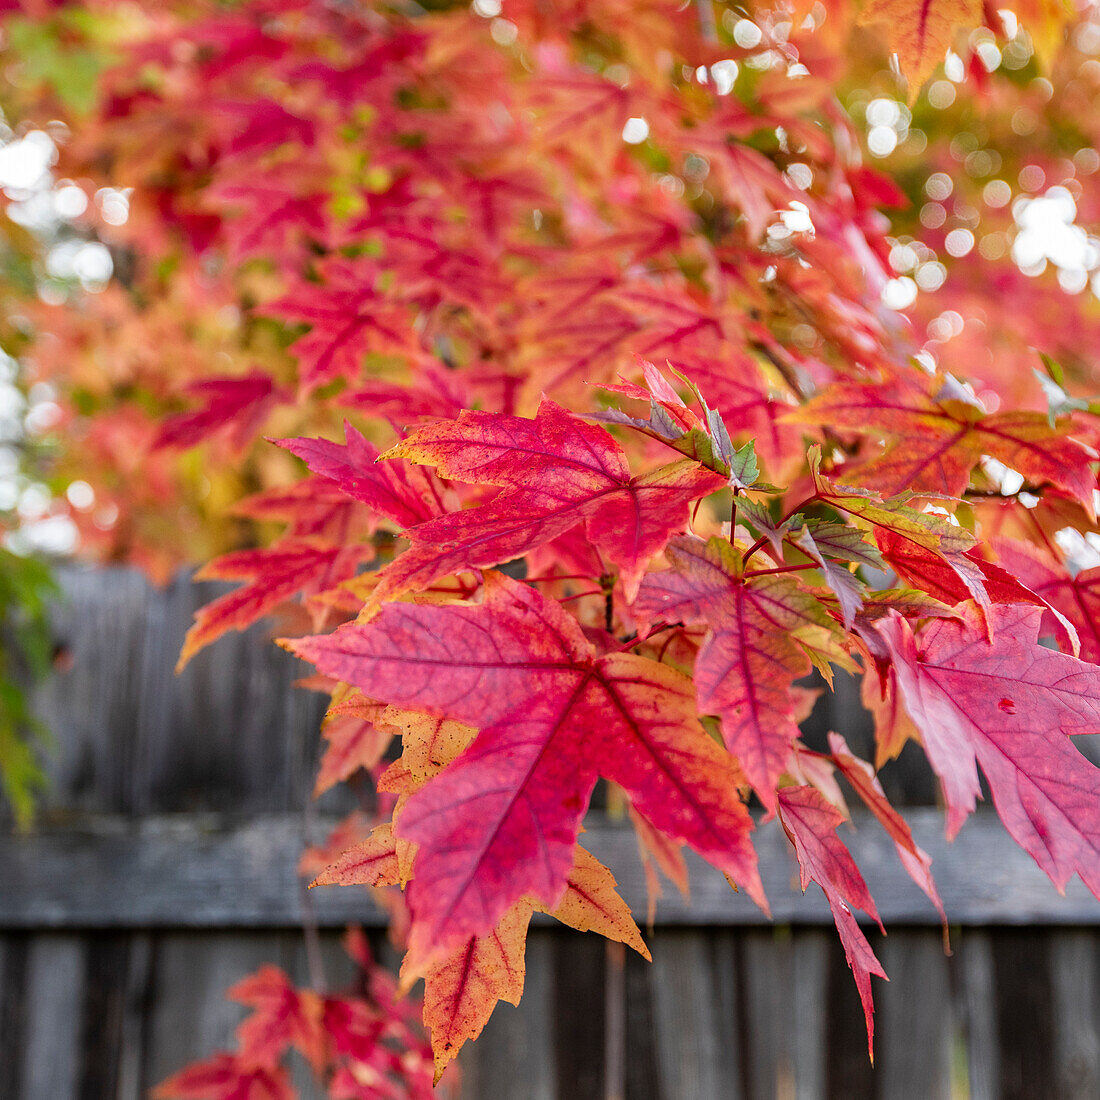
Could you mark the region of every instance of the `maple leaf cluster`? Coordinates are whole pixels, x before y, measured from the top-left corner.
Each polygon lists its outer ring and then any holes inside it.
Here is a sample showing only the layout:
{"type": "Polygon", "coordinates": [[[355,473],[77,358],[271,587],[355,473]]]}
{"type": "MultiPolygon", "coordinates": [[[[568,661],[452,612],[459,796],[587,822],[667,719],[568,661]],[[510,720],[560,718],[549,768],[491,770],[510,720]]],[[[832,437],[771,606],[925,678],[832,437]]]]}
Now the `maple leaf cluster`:
{"type": "Polygon", "coordinates": [[[360,990],[347,995],[328,995],[295,987],[283,971],[269,964],[230,987],[227,996],[250,1010],[236,1030],[237,1050],[218,1052],[202,1062],[192,1064],[157,1086],[152,1095],[160,1100],[290,1100],[297,1096],[286,1062],[291,1051],[301,1056],[334,1100],[428,1100],[433,1095],[430,1050],[420,1029],[418,1005],[399,996],[391,975],[374,962],[363,934],[356,929],[346,935],[347,950],[360,969],[360,990]]]}
{"type": "MultiPolygon", "coordinates": [[[[180,659],[276,611],[331,699],[317,792],[366,771],[377,784],[376,818],[349,820],[310,861],[317,883],[370,886],[408,936],[401,985],[421,979],[437,1077],[500,1001],[520,999],[526,929],[536,910],[648,952],[611,875],[583,846],[583,818],[600,779],[628,806],[646,865],[684,884],[686,844],[767,909],[751,836],[761,816],[779,818],[802,873],[826,892],[872,1031],[871,976],[884,974],[852,910],[878,921],[874,900],[837,831],[854,797],[889,835],[905,869],[942,913],[928,858],[885,797],[876,769],[916,742],[941,782],[951,836],[975,808],[983,775],[1006,828],[1060,888],[1076,873],[1100,897],[1100,774],[1070,738],[1100,731],[1096,575],[1065,555],[1066,531],[1095,536],[1099,429],[1092,362],[1047,363],[1042,382],[1014,354],[970,363],[948,347],[940,359],[882,296],[919,242],[894,237],[884,211],[905,204],[904,191],[860,157],[860,133],[835,100],[839,43],[855,21],[891,20],[894,50],[916,86],[985,9],[955,2],[793,5],[748,19],[722,4],[603,0],[580,5],[515,2],[406,14],[385,6],[253,0],[244,4],[102,5],[125,48],[100,78],[98,104],[60,153],[65,172],[128,186],[129,220],[104,232],[128,274],[62,317],[37,308],[36,369],[68,390],[65,422],[124,522],[83,524],[106,553],[165,565],[185,555],[195,513],[231,505],[246,535],[201,575],[243,583],[200,611],[180,659]],[[835,669],[860,677],[875,724],[874,763],[861,759],[837,732],[814,750],[799,735],[814,698],[807,676],[831,685],[835,669]]],[[[1011,274],[969,283],[961,309],[1013,312],[1014,340],[1042,348],[1046,330],[1002,292],[1011,274]]],[[[991,96],[998,119],[1027,95],[1007,78],[991,96]]],[[[909,314],[954,329],[939,297],[909,314]]],[[[1006,30],[984,26],[972,52],[1006,30]]]]}

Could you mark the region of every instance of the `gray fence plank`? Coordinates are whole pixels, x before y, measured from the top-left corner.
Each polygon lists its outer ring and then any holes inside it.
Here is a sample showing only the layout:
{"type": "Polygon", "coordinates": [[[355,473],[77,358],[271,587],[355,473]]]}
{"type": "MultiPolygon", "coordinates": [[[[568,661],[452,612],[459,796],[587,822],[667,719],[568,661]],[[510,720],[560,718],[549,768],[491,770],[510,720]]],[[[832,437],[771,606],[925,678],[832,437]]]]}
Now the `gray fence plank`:
{"type": "Polygon", "coordinates": [[[137,933],[128,937],[128,962],[124,991],[124,1001],[117,1056],[117,1100],[142,1100],[145,1094],[142,1081],[147,1027],[147,995],[152,977],[153,955],[153,936],[147,933],[137,933]]]}
{"type": "Polygon", "coordinates": [[[792,964],[789,935],[780,937],[769,930],[760,931],[752,930],[741,935],[742,981],[746,1011],[740,1031],[745,1038],[744,1060],[747,1064],[748,1096],[789,1096],[793,1090],[793,1060],[790,1045],[794,1030],[793,1003],[789,994],[792,964]]]}
{"type": "Polygon", "coordinates": [[[50,732],[53,750],[46,759],[48,782],[43,801],[44,807],[122,812],[132,811],[131,788],[138,735],[138,699],[141,693],[142,655],[145,642],[144,620],[151,588],[136,571],[66,570],[60,578],[66,598],[52,612],[53,636],[66,655],[64,663],[34,691],[34,708],[50,732]]]}
{"type": "Polygon", "coordinates": [[[138,1100],[141,1094],[140,1080],[144,1037],[144,1007],[151,962],[151,937],[147,934],[112,931],[83,936],[85,963],[84,996],[80,1007],[81,1053],[78,1094],[81,1098],[107,1096],[128,1100],[138,1100]]]}
{"type": "Polygon", "coordinates": [[[669,1100],[696,1100],[701,1097],[721,1097],[733,1100],[741,1096],[737,1045],[728,1020],[722,1017],[712,957],[705,937],[689,931],[669,931],[653,938],[653,993],[658,1063],[661,1081],[661,1094],[669,1100]]]}
{"type": "Polygon", "coordinates": [[[24,932],[0,936],[0,1056],[0,1096],[20,1096],[22,1060],[24,1046],[26,989],[30,936],[24,932]]]}
{"type": "Polygon", "coordinates": [[[22,1059],[22,1096],[64,1100],[76,1096],[81,1062],[81,1027],[85,972],[85,945],[79,936],[48,933],[31,938],[29,946],[26,981],[26,1018],[22,1059]]]}
{"type": "Polygon", "coordinates": [[[997,1014],[999,1061],[999,1096],[1005,1100],[1061,1100],[1057,1088],[1057,1074],[1053,1027],[1053,993],[1051,979],[1049,934],[1040,929],[1001,930],[992,940],[997,1014]]]}
{"type": "Polygon", "coordinates": [[[553,982],[552,1017],[543,1023],[551,1028],[553,1039],[553,1052],[558,1100],[570,1100],[574,1097],[606,1097],[606,997],[600,995],[605,989],[607,962],[605,945],[600,938],[569,930],[560,930],[552,938],[552,976],[553,982]]]}
{"type": "Polygon", "coordinates": [[[1000,1064],[995,981],[992,942],[993,934],[981,929],[966,929],[954,938],[955,963],[960,977],[960,997],[965,1023],[969,1093],[972,1100],[997,1100],[1000,1094],[1000,1064]]]}
{"type": "Polygon", "coordinates": [[[881,1100],[910,1100],[918,1095],[923,1100],[949,1100],[951,1093],[953,1026],[946,960],[940,935],[933,931],[917,932],[901,929],[890,932],[881,946],[879,957],[891,981],[887,984],[875,982],[875,996],[878,1007],[877,1031],[879,1094],[881,1100]]]}
{"type": "Polygon", "coordinates": [[[793,1040],[794,1100],[814,1100],[825,1095],[827,1055],[826,1044],[827,986],[827,967],[831,933],[820,930],[795,930],[792,940],[792,984],[790,996],[793,1006],[794,1030],[793,1040]]]}
{"type": "Polygon", "coordinates": [[[1058,1075],[1058,1095],[1065,1100],[1084,1100],[1100,1096],[1100,1036],[1096,1030],[1100,1017],[1100,989],[1097,981],[1098,957],[1096,932],[1076,930],[1061,930],[1051,935],[1051,972],[1054,997],[1054,1021],[1058,1075]]]}
{"type": "Polygon", "coordinates": [[[629,950],[625,958],[624,988],[625,998],[625,1100],[666,1100],[660,1086],[660,1074],[657,1058],[657,1032],[652,989],[653,970],[651,964],[629,950]]]}
{"type": "MultiPolygon", "coordinates": [[[[194,584],[183,574],[165,589],[154,588],[135,570],[67,567],[59,572],[64,596],[52,614],[54,641],[67,653],[64,661],[34,692],[34,707],[52,734],[55,749],[46,762],[50,781],[43,807],[135,814],[163,811],[209,810],[248,813],[283,811],[303,806],[312,786],[319,747],[318,729],[324,698],[292,686],[309,669],[269,642],[267,626],[230,634],[199,654],[179,677],[173,669],[194,611],[229,587],[212,583],[194,584]]],[[[328,797],[327,806],[351,805],[345,792],[328,797]]]]}
{"type": "MultiPolygon", "coordinates": [[[[849,1061],[861,1070],[834,1083],[832,1094],[851,1100],[898,1097],[1094,1096],[1097,1036],[1096,971],[1099,936],[1095,931],[973,932],[960,937],[955,958],[945,959],[936,929],[896,931],[876,948],[894,981],[877,985],[877,1067],[869,1071],[855,997],[825,1002],[825,953],[836,950],[829,932],[798,928],[778,935],[745,929],[658,929],[652,938],[655,966],[638,965],[655,988],[652,1026],[639,1049],[628,1049],[628,1062],[656,1055],[660,1079],[631,1077],[631,1100],[669,1100],[687,1096],[823,1097],[825,1016],[843,1013],[854,1037],[849,1061]],[[963,1004],[983,1006],[985,1027],[966,1021],[971,1088],[950,1089],[953,1023],[946,971],[953,970],[963,1004]],[[992,1031],[1014,1012],[1017,1041],[1028,1026],[1056,1039],[1037,1063],[1035,1041],[1007,1056],[992,1031]],[[1055,1009],[1036,1019],[1036,997],[1016,1000],[1048,952],[1055,1009]],[[1009,1066],[1009,1086],[1002,1090],[981,1062],[998,1074],[1009,1066]],[[1040,934],[1047,937],[1044,951],[1032,950],[1040,934]],[[990,979],[1000,975],[1000,1001],[990,979]],[[790,1035],[776,1030],[788,1018],[790,1035]]],[[[266,961],[283,965],[299,982],[307,978],[301,935],[287,932],[168,933],[9,936],[22,943],[23,981],[15,974],[25,1020],[17,1032],[0,1032],[0,1062],[26,1069],[2,1094],[27,1099],[142,1095],[122,1083],[134,1076],[123,1068],[144,1044],[144,1087],[229,1043],[242,1011],[224,998],[230,984],[266,961]],[[96,951],[117,941],[129,961],[114,983],[127,992],[122,1027],[106,1024],[102,1035],[121,1036],[117,1065],[96,1079],[80,1071],[89,1054],[88,1010],[115,995],[91,963],[96,951]],[[150,939],[155,939],[155,975],[142,968],[150,939]],[[150,1006],[147,1021],[138,1019],[143,1005],[150,1006]]],[[[590,1078],[577,1078],[577,1061],[567,1088],[555,1072],[568,1031],[589,1026],[602,995],[600,976],[580,965],[566,1001],[553,993],[562,948],[559,934],[536,928],[528,951],[528,990],[519,1010],[502,1005],[479,1041],[463,1050],[463,1096],[513,1100],[602,1099],[596,1062],[590,1078]]],[[[331,987],[341,985],[351,972],[330,932],[321,939],[331,987]]],[[[5,951],[0,994],[5,1000],[13,970],[10,951],[5,951]]],[[[319,1096],[303,1074],[295,1074],[304,1097],[319,1096]]],[[[845,968],[837,975],[849,992],[850,975],[845,968]]]]}

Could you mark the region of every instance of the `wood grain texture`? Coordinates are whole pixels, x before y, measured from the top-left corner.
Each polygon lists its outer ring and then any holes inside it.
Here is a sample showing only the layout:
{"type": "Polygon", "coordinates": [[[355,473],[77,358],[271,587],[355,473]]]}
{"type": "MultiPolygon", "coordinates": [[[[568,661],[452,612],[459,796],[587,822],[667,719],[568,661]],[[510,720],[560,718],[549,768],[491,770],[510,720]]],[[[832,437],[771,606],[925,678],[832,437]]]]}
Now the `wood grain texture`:
{"type": "Polygon", "coordinates": [[[31,935],[18,933],[0,936],[0,1096],[22,1097],[21,1080],[27,1027],[26,1012],[26,995],[31,935]]]}
{"type": "Polygon", "coordinates": [[[967,1059],[968,1090],[971,1100],[996,1100],[999,1095],[999,1066],[996,993],[993,963],[993,942],[995,934],[981,929],[966,929],[954,936],[953,974],[956,978],[957,993],[955,998],[963,1018],[967,1059]]]}
{"type": "Polygon", "coordinates": [[[831,931],[801,929],[793,933],[791,948],[792,962],[793,994],[790,998],[793,1009],[794,1033],[792,1038],[794,1079],[793,1100],[815,1100],[825,1094],[829,1051],[826,1045],[826,1020],[831,1007],[828,1003],[826,982],[831,931]]]}
{"type": "Polygon", "coordinates": [[[733,1100],[741,1097],[738,1045],[729,1020],[722,1012],[717,988],[721,971],[706,938],[685,930],[674,930],[652,941],[653,997],[658,1069],[661,1095],[669,1100],[693,1100],[700,1097],[728,1097],[733,1100]]]}
{"type": "Polygon", "coordinates": [[[794,1035],[793,1002],[788,993],[792,980],[791,937],[769,930],[747,930],[739,939],[742,983],[745,1010],[740,1031],[744,1038],[743,1076],[748,1096],[789,1095],[794,1078],[792,1043],[794,1035]]]}
{"type": "MultiPolygon", "coordinates": [[[[814,1098],[831,1095],[851,1100],[921,1097],[1095,1096],[1089,1079],[1098,1037],[1094,979],[1100,968],[1100,931],[994,930],[962,934],[953,957],[944,957],[938,929],[898,930],[876,946],[894,981],[875,984],[879,1007],[876,1068],[869,1066],[855,988],[831,932],[803,927],[781,933],[715,928],[657,928],[650,940],[655,963],[626,962],[628,1100],[670,1100],[683,1097],[814,1098]],[[985,1005],[986,1029],[959,1026],[966,1003],[985,1005]],[[996,1077],[975,1073],[976,1057],[993,1065],[996,1077]],[[970,1056],[969,1084],[957,1072],[970,1056]],[[1054,1009],[1042,1007],[1053,991],[1054,1009]]],[[[265,961],[283,966],[300,982],[307,978],[302,936],[288,931],[195,932],[6,935],[0,981],[0,1000],[23,1017],[17,1028],[0,1019],[0,1060],[5,1100],[80,1100],[138,1096],[177,1068],[230,1043],[242,1010],[223,999],[226,987],[265,961]]],[[[602,1045],[586,1035],[602,1002],[601,940],[536,928],[531,935],[526,996],[518,1009],[502,1005],[480,1040],[462,1053],[461,1100],[556,1100],[564,1096],[601,1100],[602,1045]]],[[[328,988],[341,988],[352,976],[334,932],[320,936],[328,988]]],[[[299,1064],[295,1076],[302,1098],[321,1097],[299,1064]]]]}
{"type": "MultiPolygon", "coordinates": [[[[292,686],[309,669],[270,642],[269,625],[224,637],[199,655],[179,677],[172,670],[195,609],[229,588],[215,583],[194,584],[183,574],[165,589],[156,589],[136,572],[123,569],[95,570],[70,566],[60,572],[63,595],[52,616],[55,645],[67,655],[60,668],[34,691],[34,708],[51,731],[56,748],[46,761],[49,781],[43,809],[131,814],[203,810],[257,813],[299,809],[310,796],[319,746],[318,728],[324,698],[292,686]]],[[[326,804],[334,809],[350,801],[346,792],[329,797],[326,804]]]]}
{"type": "Polygon", "coordinates": [[[1093,934],[1082,930],[1068,930],[1051,939],[1050,951],[1056,1045],[1057,1087],[1059,1096],[1069,1100],[1080,1100],[1100,1096],[1100,1036],[1095,1025],[1100,1017],[1100,982],[1093,934]]]}
{"type": "Polygon", "coordinates": [[[916,1095],[929,1100],[950,1100],[952,1082],[953,1018],[948,978],[948,962],[941,945],[925,935],[905,929],[891,931],[882,944],[879,958],[890,979],[889,983],[876,982],[878,1056],[877,1071],[880,1100],[908,1100],[916,1095]]]}
{"type": "Polygon", "coordinates": [[[1006,1100],[1060,1100],[1053,1030],[1053,995],[1050,962],[1051,938],[1038,929],[1002,930],[993,940],[993,964],[997,1013],[999,1064],[999,1096],[1006,1100]]]}
{"type": "MultiPolygon", "coordinates": [[[[652,985],[653,965],[632,952],[628,952],[625,961],[624,975],[625,1011],[625,1100],[665,1100],[665,1094],[661,1089],[659,1068],[657,1062],[657,1026],[654,1011],[652,985]]],[[[652,936],[647,936],[647,942],[652,941],[652,936]]]]}
{"type": "MultiPolygon", "coordinates": [[[[7,887],[0,895],[0,928],[293,927],[303,922],[303,899],[294,867],[305,837],[301,815],[260,815],[245,819],[208,815],[154,815],[139,819],[94,815],[57,820],[33,834],[0,836],[0,863],[7,887]]],[[[951,846],[944,839],[942,814],[932,809],[907,811],[917,841],[934,857],[933,869],[950,921],[965,925],[1088,924],[1100,922],[1100,903],[1075,879],[1061,897],[1028,856],[1015,845],[992,814],[976,814],[951,846]]],[[[937,925],[937,913],[904,872],[887,837],[868,820],[844,836],[865,876],[886,924],[937,925]]],[[[760,926],[768,921],[745,895],[732,893],[723,876],[690,853],[691,902],[670,891],[657,903],[656,920],[659,925],[760,926]]],[[[824,897],[815,885],[804,896],[798,888],[790,846],[774,821],[756,832],[762,876],[776,924],[832,924],[824,897]]],[[[583,844],[614,871],[623,895],[641,921],[646,918],[646,888],[631,829],[598,819],[589,821],[583,844]]],[[[333,928],[353,920],[377,927],[385,919],[359,888],[323,887],[309,893],[319,924],[333,928]]],[[[324,819],[317,821],[318,835],[335,822],[324,819]]]]}

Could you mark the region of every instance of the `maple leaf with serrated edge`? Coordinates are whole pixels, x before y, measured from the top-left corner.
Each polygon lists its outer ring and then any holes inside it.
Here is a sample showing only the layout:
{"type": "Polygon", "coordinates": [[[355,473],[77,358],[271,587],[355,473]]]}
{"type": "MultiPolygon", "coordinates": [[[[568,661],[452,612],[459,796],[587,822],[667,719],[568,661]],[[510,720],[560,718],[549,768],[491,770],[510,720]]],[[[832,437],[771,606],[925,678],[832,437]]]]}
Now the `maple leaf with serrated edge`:
{"type": "Polygon", "coordinates": [[[434,1083],[438,1084],[444,1070],[467,1040],[476,1038],[481,1032],[498,1002],[502,1000],[517,1006],[522,996],[525,977],[525,951],[527,930],[533,907],[529,901],[521,900],[505,913],[495,928],[481,936],[473,936],[451,956],[429,969],[425,976],[423,1023],[430,1029],[435,1065],[434,1083]]]}
{"type": "Polygon", "coordinates": [[[305,539],[284,539],[270,547],[232,552],[215,559],[196,574],[196,579],[245,580],[249,583],[216,599],[196,612],[194,623],[187,633],[177,664],[177,671],[181,670],[198,651],[230,630],[244,630],[285,601],[300,593],[310,595],[333,587],[354,575],[358,566],[375,555],[371,544],[333,545],[324,541],[305,539]]]}
{"type": "Polygon", "coordinates": [[[1100,897],[1100,771],[1072,744],[1071,735],[1100,733],[1100,668],[1038,644],[1042,608],[1022,604],[994,606],[990,612],[995,625],[993,642],[987,640],[973,604],[959,606],[962,619],[936,620],[915,635],[907,622],[896,614],[879,625],[879,633],[888,646],[899,692],[921,738],[925,754],[942,783],[947,807],[947,836],[955,836],[980,795],[977,764],[988,781],[996,809],[1010,834],[1035,860],[1061,891],[1075,871],[1094,894],[1100,897]]]}
{"type": "Polygon", "coordinates": [[[413,851],[410,843],[395,835],[391,821],[376,825],[368,838],[344,851],[315,878],[310,887],[337,885],[360,885],[373,887],[405,884],[411,874],[413,851]]]}
{"type": "Polygon", "coordinates": [[[324,267],[322,284],[303,281],[289,294],[264,306],[262,312],[285,322],[302,322],[311,325],[310,331],[298,339],[290,348],[299,359],[301,388],[307,392],[338,378],[356,381],[361,373],[364,357],[370,352],[416,359],[420,352],[407,305],[394,303],[375,289],[376,270],[357,268],[345,263],[332,263],[324,267]]]}
{"type": "Polygon", "coordinates": [[[972,404],[949,397],[939,402],[913,387],[894,396],[881,386],[836,385],[786,417],[789,422],[823,424],[831,429],[885,435],[892,439],[884,453],[867,460],[857,460],[846,481],[854,477],[888,496],[908,491],[958,497],[968,488],[971,472],[985,454],[993,457],[1034,484],[1052,484],[1067,491],[1090,512],[1096,479],[1091,467],[1097,456],[1091,448],[1066,435],[1067,426],[1053,427],[1042,413],[1012,410],[988,415],[972,404]]]}
{"type": "Polygon", "coordinates": [[[207,205],[217,207],[229,215],[223,222],[223,231],[229,254],[238,262],[257,256],[277,252],[285,255],[305,252],[309,241],[323,239],[328,227],[320,208],[325,200],[324,194],[299,192],[293,182],[283,183],[278,178],[279,173],[270,167],[250,179],[238,178],[205,188],[204,197],[207,205]]]}
{"type": "MultiPolygon", "coordinates": [[[[449,958],[432,966],[425,975],[424,1022],[430,1029],[436,1068],[435,1082],[466,1040],[478,1037],[499,999],[518,1005],[523,989],[525,972],[524,955],[529,920],[537,906],[528,899],[520,899],[489,934],[472,938],[449,958]]],[[[650,956],[627,905],[617,893],[615,879],[608,869],[578,844],[564,895],[551,916],[578,931],[592,931],[630,946],[648,960],[650,956]]],[[[407,984],[411,978],[403,966],[403,979],[407,984]]]]}
{"type": "Polygon", "coordinates": [[[289,1047],[294,1046],[302,1052],[316,1071],[323,1065],[326,1055],[326,1040],[321,1025],[323,1009],[321,997],[312,991],[296,989],[282,970],[272,965],[265,965],[230,988],[225,996],[252,1009],[251,1013],[236,1029],[241,1059],[252,1064],[274,1067],[289,1047]]]}
{"type": "MultiPolygon", "coordinates": [[[[960,579],[957,572],[931,551],[895,536],[892,532],[882,530],[877,537],[884,558],[904,582],[947,603],[954,604],[973,598],[967,586],[960,579]]],[[[1024,585],[1021,580],[998,564],[986,561],[971,550],[964,555],[980,571],[983,589],[990,601],[1003,604],[1028,603],[1046,608],[1060,642],[1075,655],[1079,655],[1080,642],[1073,621],[1037,592],[1024,585]]]]}
{"type": "Polygon", "coordinates": [[[400,732],[403,747],[401,762],[415,782],[421,783],[436,774],[459,755],[473,740],[477,732],[474,728],[446,718],[388,707],[382,720],[400,732]]]}
{"type": "Polygon", "coordinates": [[[852,753],[845,740],[840,734],[830,731],[828,737],[831,759],[859,796],[894,841],[900,859],[910,877],[935,906],[946,929],[947,921],[941,900],[931,874],[931,859],[913,840],[910,828],[901,815],[890,805],[872,766],[852,753]]]}
{"type": "Polygon", "coordinates": [[[774,519],[766,503],[747,497],[739,497],[736,502],[738,519],[746,520],[771,546],[777,559],[781,559],[783,539],[793,526],[793,517],[782,520],[774,519]]]}
{"type": "Polygon", "coordinates": [[[334,481],[319,477],[307,477],[287,486],[264,490],[246,497],[231,508],[233,514],[261,521],[287,524],[285,537],[324,539],[331,542],[343,541],[356,531],[364,512],[359,503],[341,491],[334,481]]]}
{"type": "Polygon", "coordinates": [[[978,543],[973,534],[942,516],[910,507],[908,503],[912,496],[905,495],[884,499],[874,491],[847,485],[838,485],[820,472],[821,448],[815,445],[807,454],[816,493],[815,498],[852,517],[859,525],[891,533],[895,539],[930,551],[947,563],[966,587],[972,598],[985,609],[990,602],[980,567],[965,555],[978,543]]]}
{"type": "Polygon", "coordinates": [[[694,674],[699,711],[720,716],[723,738],[766,807],[775,808],[776,782],[786,766],[791,745],[799,735],[795,717],[799,707],[798,691],[791,682],[811,672],[811,660],[801,642],[819,650],[827,647],[838,628],[822,604],[788,575],[740,576],[740,555],[725,539],[713,538],[708,542],[686,537],[671,541],[665,552],[672,569],[645,577],[633,610],[645,620],[665,619],[706,622],[710,629],[696,659],[694,674]]]}
{"type": "Polygon", "coordinates": [[[1045,602],[1051,613],[1048,626],[1051,632],[1057,634],[1064,630],[1061,620],[1068,620],[1079,639],[1081,659],[1100,665],[1100,567],[1094,567],[1072,574],[1051,555],[1031,544],[1003,538],[992,541],[998,557],[1005,568],[1045,602]]]}
{"type": "Polygon", "coordinates": [[[574,860],[562,898],[550,912],[555,919],[578,931],[584,932],[593,931],[609,939],[626,944],[648,961],[651,957],[633,918],[630,908],[617,892],[615,878],[610,870],[582,846],[578,844],[574,852],[574,860]]]}
{"type": "MultiPolygon", "coordinates": [[[[919,734],[901,699],[893,669],[886,665],[885,675],[870,664],[861,679],[861,702],[874,719],[875,767],[880,768],[889,760],[896,758],[909,740],[919,740],[919,734]]],[[[883,659],[887,656],[883,645],[883,659]]]]}
{"type": "Polygon", "coordinates": [[[430,472],[420,467],[394,461],[378,463],[379,451],[360,433],[345,421],[345,445],[323,439],[302,438],[275,440],[277,444],[303,460],[311,472],[332,482],[347,496],[368,506],[372,512],[403,528],[414,526],[436,516],[445,510],[442,488],[430,472]]]}
{"type": "Polygon", "coordinates": [[[535,419],[467,411],[456,420],[421,428],[386,454],[436,466],[442,478],[503,488],[489,503],[432,519],[407,531],[412,546],[382,570],[372,604],[427,586],[438,577],[476,567],[487,568],[523,555],[583,523],[588,537],[620,571],[628,599],[633,597],[648,562],[686,522],[688,504],[724,486],[724,478],[687,460],[633,478],[622,449],[604,429],[591,425],[544,398],[535,419]]]}
{"type": "Polygon", "coordinates": [[[589,415],[587,419],[626,426],[658,440],[727,478],[727,484],[736,491],[754,486],[759,476],[754,443],[750,441],[736,449],[720,413],[709,408],[698,387],[678,371],[674,372],[691,389],[703,410],[702,420],[688,407],[653,363],[638,358],[648,390],[627,382],[600,388],[650,403],[650,416],[648,420],[631,417],[616,409],[589,415]]]}
{"type": "Polygon", "coordinates": [[[872,975],[887,979],[849,906],[855,906],[865,911],[882,927],[874,902],[851,855],[834,831],[845,818],[820,792],[809,786],[785,787],[779,792],[778,810],[781,823],[795,847],[800,867],[801,886],[804,892],[812,878],[823,889],[853,973],[865,1015],[868,1039],[868,1051],[873,1063],[873,1003],[870,979],[872,975]]]}
{"type": "Polygon", "coordinates": [[[450,952],[470,937],[487,933],[514,902],[526,895],[553,907],[563,895],[580,822],[598,775],[615,781],[656,828],[691,845],[765,904],[750,840],[751,819],[737,796],[734,763],[703,731],[697,721],[690,679],[664,665],[624,652],[598,657],[577,623],[557,603],[500,574],[489,573],[481,605],[386,604],[371,621],[342,626],[334,634],[283,642],[293,652],[370,696],[481,727],[473,745],[404,803],[397,833],[420,845],[408,894],[413,921],[410,945],[417,967],[450,952]]]}
{"type": "Polygon", "coordinates": [[[865,585],[848,567],[826,556],[817,542],[810,526],[805,525],[794,540],[795,545],[816,563],[820,568],[827,584],[837,598],[841,610],[845,629],[851,629],[856,614],[862,606],[862,593],[865,585]]]}
{"type": "Polygon", "coordinates": [[[393,732],[378,722],[385,707],[378,705],[376,719],[357,717],[353,715],[335,714],[328,716],[322,726],[322,735],[327,743],[318,771],[313,792],[316,797],[361,769],[370,771],[380,763],[393,737],[393,732]]]}
{"type": "Polygon", "coordinates": [[[331,828],[322,842],[305,848],[298,861],[297,871],[300,876],[312,880],[334,862],[338,856],[370,837],[371,829],[370,819],[361,811],[353,811],[331,828]]]}

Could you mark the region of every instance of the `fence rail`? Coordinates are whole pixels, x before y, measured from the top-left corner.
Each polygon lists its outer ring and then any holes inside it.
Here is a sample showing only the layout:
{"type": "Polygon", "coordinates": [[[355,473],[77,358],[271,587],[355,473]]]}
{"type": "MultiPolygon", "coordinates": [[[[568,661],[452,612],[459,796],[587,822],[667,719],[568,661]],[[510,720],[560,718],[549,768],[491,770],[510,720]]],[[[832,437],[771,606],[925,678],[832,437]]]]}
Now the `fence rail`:
{"type": "MultiPolygon", "coordinates": [[[[0,897],[0,929],[296,927],[306,918],[301,882],[294,869],[307,838],[301,815],[262,815],[235,823],[217,815],[175,814],[141,818],[87,816],[25,836],[0,836],[0,867],[4,868],[5,888],[0,897]]],[[[1077,879],[1070,883],[1062,897],[988,810],[975,815],[952,845],[943,840],[943,813],[928,808],[907,813],[916,842],[933,856],[933,869],[950,923],[964,925],[1078,925],[1098,922],[1100,905],[1077,879]]],[[[770,924],[832,925],[825,897],[815,886],[803,896],[790,847],[774,820],[755,833],[763,883],[771,908],[771,922],[746,895],[734,893],[721,873],[688,852],[691,897],[666,890],[655,907],[656,925],[758,927],[770,924]]],[[[938,925],[941,920],[930,902],[905,873],[890,842],[871,818],[859,817],[845,841],[862,870],[885,924],[938,925]]],[[[581,843],[614,872],[621,893],[641,923],[647,918],[648,895],[632,829],[614,823],[589,819],[581,843]]],[[[308,916],[322,927],[339,927],[351,922],[381,928],[387,919],[360,888],[326,887],[310,892],[308,916]]],[[[320,840],[338,819],[314,821],[313,839],[320,840]]]]}
{"type": "MultiPolygon", "coordinates": [[[[302,669],[255,631],[221,641],[176,678],[171,669],[193,610],[218,590],[185,580],[158,591],[133,572],[70,570],[63,575],[66,598],[55,617],[60,669],[38,692],[39,711],[54,732],[51,781],[39,827],[28,835],[0,834],[0,1097],[16,1100],[134,1100],[182,1064],[227,1045],[241,1010],[223,1000],[224,988],[264,962],[276,962],[302,980],[307,970],[300,924],[307,907],[319,926],[327,979],[335,987],[351,975],[335,930],[349,919],[366,925],[377,950],[392,963],[381,916],[358,889],[327,888],[305,895],[294,869],[299,850],[353,804],[348,793],[328,795],[307,815],[323,700],[291,686],[302,669]]],[[[876,984],[876,1062],[870,1066],[856,992],[817,886],[802,896],[788,849],[774,821],[758,830],[762,875],[775,917],[773,924],[710,869],[693,858],[690,903],[669,887],[657,905],[652,964],[548,923],[532,929],[527,958],[527,990],[519,1009],[501,1005],[479,1042],[463,1054],[462,1100],[686,1100],[782,1098],[1094,1098],[1100,1095],[1100,904],[1075,881],[1062,898],[987,811],[974,816],[949,846],[938,809],[916,806],[906,810],[917,840],[929,853],[951,925],[952,956],[945,955],[936,911],[904,874],[887,837],[869,821],[847,836],[891,934],[871,940],[892,981],[876,984]]],[[[612,868],[637,915],[644,920],[647,898],[632,833],[596,814],[582,841],[612,868]]],[[[816,711],[810,737],[839,727],[854,745],[866,738],[865,721],[849,690],[816,711]]],[[[883,778],[903,801],[928,801],[933,785],[914,757],[883,778]]]]}

